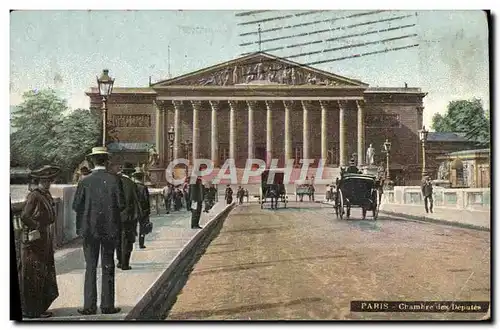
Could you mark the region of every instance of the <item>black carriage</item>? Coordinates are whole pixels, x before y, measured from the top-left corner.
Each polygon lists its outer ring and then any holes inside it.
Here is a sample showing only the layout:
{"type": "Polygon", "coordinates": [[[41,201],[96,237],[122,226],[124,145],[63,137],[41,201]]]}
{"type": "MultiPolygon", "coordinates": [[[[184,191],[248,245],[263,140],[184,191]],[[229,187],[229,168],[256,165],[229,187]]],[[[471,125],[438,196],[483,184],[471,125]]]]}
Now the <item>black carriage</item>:
{"type": "Polygon", "coordinates": [[[338,181],[337,186],[334,206],[337,217],[343,218],[345,213],[347,219],[351,214],[351,208],[357,207],[362,209],[362,218],[365,219],[367,211],[371,211],[373,216],[373,220],[377,219],[379,211],[379,192],[378,190],[379,182],[375,176],[368,175],[364,174],[344,173],[338,181]]]}
{"type": "Polygon", "coordinates": [[[259,202],[262,209],[267,200],[269,200],[271,204],[271,209],[274,209],[278,207],[278,202],[283,203],[284,207],[287,208],[288,199],[284,182],[284,171],[280,170],[265,170],[261,175],[261,185],[260,189],[259,202]],[[268,179],[271,174],[275,175],[274,176],[272,183],[268,183],[268,179]]]}

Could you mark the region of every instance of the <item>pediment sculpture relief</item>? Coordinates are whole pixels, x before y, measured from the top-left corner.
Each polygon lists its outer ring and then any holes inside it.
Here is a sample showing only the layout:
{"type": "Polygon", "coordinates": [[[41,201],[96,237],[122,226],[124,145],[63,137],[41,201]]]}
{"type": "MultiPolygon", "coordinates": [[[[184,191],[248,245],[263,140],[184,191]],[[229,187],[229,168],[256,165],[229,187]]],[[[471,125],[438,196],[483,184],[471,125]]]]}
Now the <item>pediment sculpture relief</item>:
{"type": "Polygon", "coordinates": [[[265,61],[261,62],[248,64],[241,63],[210,73],[203,77],[188,79],[180,83],[184,85],[207,85],[226,86],[240,84],[248,84],[254,81],[266,81],[270,83],[274,83],[290,85],[320,85],[337,86],[341,84],[340,82],[300,67],[298,66],[291,66],[285,63],[281,63],[276,61],[265,61]]]}

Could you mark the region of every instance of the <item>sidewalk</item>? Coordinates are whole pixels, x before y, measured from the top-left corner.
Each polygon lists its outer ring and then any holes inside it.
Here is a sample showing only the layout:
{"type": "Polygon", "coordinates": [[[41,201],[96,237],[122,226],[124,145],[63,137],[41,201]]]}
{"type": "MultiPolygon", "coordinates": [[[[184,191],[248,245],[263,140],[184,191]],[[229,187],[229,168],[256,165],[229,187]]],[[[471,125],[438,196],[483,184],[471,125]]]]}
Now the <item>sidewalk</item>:
{"type": "MultiPolygon", "coordinates": [[[[83,306],[83,297],[85,266],[83,251],[78,241],[65,248],[59,250],[55,253],[57,277],[59,296],[50,307],[49,311],[53,312],[53,317],[43,320],[124,320],[135,307],[135,312],[139,303],[143,308],[148,299],[147,294],[151,295],[150,289],[154,290],[153,286],[160,279],[164,280],[164,275],[171,264],[185,253],[185,251],[193,247],[190,243],[205,230],[190,229],[191,212],[183,210],[169,214],[164,214],[150,217],[153,224],[153,232],[146,236],[146,249],[138,249],[138,241],[134,245],[131,260],[131,270],[125,271],[115,268],[115,306],[121,308],[121,313],[109,315],[100,314],[100,309],[96,315],[86,316],[81,315],[76,311],[83,306]]],[[[204,228],[226,209],[226,204],[218,202],[209,213],[202,213],[200,224],[204,228]]],[[[98,308],[100,303],[101,281],[101,266],[99,261],[97,272],[98,308]]]]}
{"type": "MultiPolygon", "coordinates": [[[[455,209],[443,207],[434,207],[434,213],[426,213],[424,206],[416,205],[387,204],[382,202],[380,209],[380,214],[384,214],[392,216],[404,217],[411,220],[415,220],[435,223],[473,229],[486,231],[490,231],[491,215],[489,211],[474,211],[455,209]]],[[[333,202],[322,201],[323,204],[334,205],[333,202]]]]}
{"type": "Polygon", "coordinates": [[[488,231],[490,230],[491,218],[491,213],[488,211],[473,211],[440,207],[435,207],[433,211],[435,212],[426,214],[424,206],[415,205],[384,204],[383,202],[380,207],[380,213],[395,216],[403,216],[415,220],[425,221],[443,224],[488,231]]]}

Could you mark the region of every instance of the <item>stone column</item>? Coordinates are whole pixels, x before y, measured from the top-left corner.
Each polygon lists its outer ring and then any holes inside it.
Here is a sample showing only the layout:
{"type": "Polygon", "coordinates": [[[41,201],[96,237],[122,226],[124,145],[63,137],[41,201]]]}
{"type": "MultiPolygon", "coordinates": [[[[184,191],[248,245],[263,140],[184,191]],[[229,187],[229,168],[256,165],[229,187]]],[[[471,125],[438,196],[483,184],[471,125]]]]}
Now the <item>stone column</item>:
{"type": "Polygon", "coordinates": [[[161,106],[160,101],[154,101],[154,105],[156,110],[156,128],[155,132],[156,144],[156,150],[158,154],[159,167],[162,167],[164,164],[164,110],[161,106]]]}
{"type": "Polygon", "coordinates": [[[285,125],[284,130],[285,148],[285,163],[286,165],[288,160],[293,158],[292,155],[292,147],[291,126],[291,111],[293,103],[293,101],[285,101],[287,100],[283,101],[283,102],[285,110],[285,125]]]}
{"type": "Polygon", "coordinates": [[[270,166],[272,159],[272,111],[272,101],[266,101],[267,112],[265,113],[267,114],[266,119],[266,165],[270,166]]]}
{"type": "Polygon", "coordinates": [[[364,143],[365,143],[364,138],[364,101],[356,101],[358,110],[357,115],[357,146],[358,162],[358,166],[360,166],[364,165],[364,148],[365,150],[364,143]]]}
{"type": "Polygon", "coordinates": [[[254,132],[253,128],[254,122],[254,110],[257,105],[257,102],[253,101],[247,101],[248,113],[248,156],[246,156],[250,159],[254,159],[254,132]]]}
{"type": "Polygon", "coordinates": [[[327,122],[327,103],[324,101],[320,101],[321,111],[321,157],[325,162],[328,157],[328,143],[327,122]]]}
{"type": "Polygon", "coordinates": [[[219,110],[219,106],[220,102],[218,101],[210,101],[211,109],[212,109],[211,116],[211,123],[212,127],[211,134],[211,159],[215,168],[219,166],[218,138],[217,117],[217,113],[219,110]]]}
{"type": "Polygon", "coordinates": [[[340,153],[339,151],[340,166],[346,166],[347,164],[346,155],[347,157],[346,144],[346,139],[345,116],[345,108],[347,105],[347,101],[338,101],[339,109],[339,145],[340,153]]]}
{"type": "Polygon", "coordinates": [[[310,134],[309,129],[309,123],[308,108],[310,107],[310,103],[307,101],[301,101],[303,109],[303,159],[309,159],[310,156],[309,151],[309,138],[310,134]]]}
{"type": "Polygon", "coordinates": [[[193,165],[195,158],[196,160],[199,156],[199,112],[201,108],[201,101],[191,101],[193,109],[193,135],[192,154],[192,158],[190,161],[193,165]]]}
{"type": "Polygon", "coordinates": [[[173,159],[177,159],[179,156],[180,133],[180,112],[182,105],[182,101],[173,101],[174,109],[175,110],[174,115],[174,130],[173,159]]]}
{"type": "Polygon", "coordinates": [[[229,158],[234,160],[236,163],[235,154],[235,146],[236,132],[235,113],[237,105],[237,102],[233,101],[229,101],[230,111],[230,120],[229,145],[229,158]]]}

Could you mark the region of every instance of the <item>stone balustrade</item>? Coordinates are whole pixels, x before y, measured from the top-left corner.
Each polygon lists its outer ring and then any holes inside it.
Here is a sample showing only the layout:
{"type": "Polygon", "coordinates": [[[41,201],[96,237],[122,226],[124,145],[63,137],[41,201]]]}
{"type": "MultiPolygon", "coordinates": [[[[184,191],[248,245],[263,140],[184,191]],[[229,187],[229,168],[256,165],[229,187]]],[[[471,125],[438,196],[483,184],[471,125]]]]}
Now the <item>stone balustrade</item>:
{"type": "MultiPolygon", "coordinates": [[[[72,205],[77,186],[71,185],[55,185],[51,187],[51,192],[54,198],[56,213],[56,221],[51,227],[51,231],[54,248],[58,248],[65,244],[72,241],[77,238],[76,231],[76,214],[72,209],[72,205]]],[[[24,201],[20,202],[14,202],[11,204],[13,213],[14,221],[13,227],[15,232],[16,242],[16,249],[19,248],[18,242],[21,227],[20,216],[25,203],[24,201]]],[[[150,189],[150,195],[151,215],[159,214],[161,209],[164,208],[164,204],[161,192],[161,189],[150,189]]]]}
{"type": "MultiPolygon", "coordinates": [[[[433,192],[433,196],[434,206],[468,210],[486,211],[490,210],[490,188],[474,188],[454,189],[438,187],[434,187],[433,192]]],[[[423,198],[420,186],[397,186],[392,190],[385,190],[383,196],[383,202],[391,204],[410,205],[423,205],[423,198]]]]}

